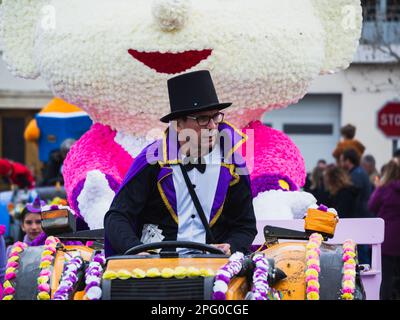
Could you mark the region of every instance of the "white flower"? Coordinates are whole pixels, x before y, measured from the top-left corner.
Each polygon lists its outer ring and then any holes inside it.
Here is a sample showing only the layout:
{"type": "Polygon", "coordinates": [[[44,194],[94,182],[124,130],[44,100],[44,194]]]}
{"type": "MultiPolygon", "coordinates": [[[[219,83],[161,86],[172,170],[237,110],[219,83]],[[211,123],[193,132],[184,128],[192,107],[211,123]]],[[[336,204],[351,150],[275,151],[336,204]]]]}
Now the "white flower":
{"type": "Polygon", "coordinates": [[[218,281],[215,281],[213,289],[214,292],[221,292],[226,293],[228,289],[228,285],[224,282],[220,280],[216,280],[218,281]]]}

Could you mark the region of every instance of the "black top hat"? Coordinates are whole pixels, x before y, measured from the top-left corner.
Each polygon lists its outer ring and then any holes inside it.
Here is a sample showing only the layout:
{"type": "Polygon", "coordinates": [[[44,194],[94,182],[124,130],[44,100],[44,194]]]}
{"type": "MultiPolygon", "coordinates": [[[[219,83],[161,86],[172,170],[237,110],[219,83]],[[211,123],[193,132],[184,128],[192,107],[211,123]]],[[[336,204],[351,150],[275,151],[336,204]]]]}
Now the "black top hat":
{"type": "Polygon", "coordinates": [[[220,103],[218,99],[210,73],[206,70],[202,70],[179,75],[168,80],[168,87],[171,113],[161,118],[160,120],[165,123],[183,116],[192,114],[197,112],[215,109],[221,110],[228,107],[233,103],[220,103]]]}

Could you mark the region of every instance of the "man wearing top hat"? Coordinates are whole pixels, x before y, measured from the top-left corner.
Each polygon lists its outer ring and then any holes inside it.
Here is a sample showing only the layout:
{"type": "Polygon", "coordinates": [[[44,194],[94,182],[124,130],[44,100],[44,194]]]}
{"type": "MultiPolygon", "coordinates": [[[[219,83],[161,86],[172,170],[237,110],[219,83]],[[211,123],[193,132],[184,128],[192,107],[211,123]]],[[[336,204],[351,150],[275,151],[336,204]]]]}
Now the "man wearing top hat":
{"type": "Polygon", "coordinates": [[[232,103],[220,103],[217,96],[209,71],[197,71],[178,76],[168,80],[168,85],[171,113],[163,117],[161,121],[169,124],[163,138],[147,146],[135,159],[113,201],[104,219],[106,255],[122,254],[131,248],[141,244],[163,241],[187,241],[211,244],[228,254],[238,251],[247,252],[257,233],[249,178],[244,161],[236,151],[246,141],[246,136],[224,120],[222,109],[229,107],[232,103]],[[189,189],[189,182],[193,187],[189,189]]]}

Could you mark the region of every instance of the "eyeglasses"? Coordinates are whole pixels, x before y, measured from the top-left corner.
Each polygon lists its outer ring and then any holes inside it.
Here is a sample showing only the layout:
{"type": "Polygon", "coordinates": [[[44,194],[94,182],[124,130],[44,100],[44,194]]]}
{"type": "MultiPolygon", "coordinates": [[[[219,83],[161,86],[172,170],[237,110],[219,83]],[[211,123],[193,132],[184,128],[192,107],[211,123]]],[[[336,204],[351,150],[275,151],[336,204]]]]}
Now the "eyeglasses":
{"type": "Polygon", "coordinates": [[[224,119],[224,114],[220,112],[217,113],[211,116],[205,115],[201,115],[196,117],[192,116],[186,116],[187,118],[192,119],[197,121],[198,125],[202,126],[206,126],[210,123],[211,119],[212,119],[215,124],[220,124],[224,119]]]}
{"type": "Polygon", "coordinates": [[[41,224],[41,220],[25,220],[24,223],[28,225],[32,225],[33,223],[36,224],[41,224]]]}

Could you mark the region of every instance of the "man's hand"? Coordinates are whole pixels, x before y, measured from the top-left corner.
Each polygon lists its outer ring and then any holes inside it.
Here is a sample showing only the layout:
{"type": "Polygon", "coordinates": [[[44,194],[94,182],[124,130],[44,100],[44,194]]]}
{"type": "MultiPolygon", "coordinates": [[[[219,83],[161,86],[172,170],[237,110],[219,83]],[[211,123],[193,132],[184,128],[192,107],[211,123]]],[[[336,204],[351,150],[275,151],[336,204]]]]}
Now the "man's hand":
{"type": "Polygon", "coordinates": [[[151,254],[148,252],[141,252],[136,255],[146,256],[151,254]]]}
{"type": "Polygon", "coordinates": [[[222,243],[224,244],[210,244],[213,246],[221,250],[227,255],[231,255],[230,246],[230,244],[226,243],[222,243]]]}

